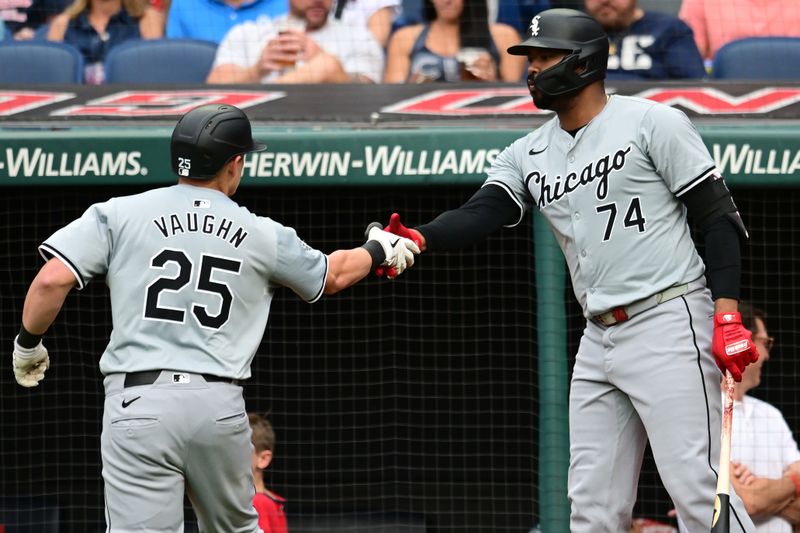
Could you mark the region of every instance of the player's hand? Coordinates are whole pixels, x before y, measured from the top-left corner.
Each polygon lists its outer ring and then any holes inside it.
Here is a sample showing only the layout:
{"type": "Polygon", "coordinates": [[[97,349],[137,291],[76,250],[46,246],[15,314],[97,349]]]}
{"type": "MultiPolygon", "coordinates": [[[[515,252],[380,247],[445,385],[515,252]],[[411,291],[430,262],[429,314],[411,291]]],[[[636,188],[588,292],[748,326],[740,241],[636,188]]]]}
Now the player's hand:
{"type": "Polygon", "coordinates": [[[420,250],[417,244],[412,240],[380,229],[380,224],[376,223],[371,223],[367,230],[367,240],[379,242],[384,251],[385,255],[385,259],[381,266],[388,267],[393,271],[386,276],[392,279],[399,275],[407,268],[414,265],[414,254],[419,254],[420,250]]]}
{"type": "Polygon", "coordinates": [[[724,374],[726,370],[730,371],[735,381],[740,383],[745,367],[749,364],[758,360],[758,352],[752,341],[752,333],[742,326],[740,312],[722,312],[714,315],[714,324],[712,344],[712,353],[719,368],[724,374]]]}
{"type": "MultiPolygon", "coordinates": [[[[418,231],[403,225],[400,219],[400,215],[395,212],[390,217],[389,224],[384,227],[384,230],[397,235],[414,241],[417,246],[421,248],[423,241],[422,235],[418,231]]],[[[396,277],[397,273],[392,272],[391,268],[387,269],[383,267],[379,267],[375,269],[375,274],[380,277],[385,275],[390,278],[396,277]]]]}
{"type": "Polygon", "coordinates": [[[50,363],[47,349],[43,345],[41,340],[38,345],[32,348],[25,348],[19,345],[15,337],[14,343],[13,358],[13,369],[16,381],[20,385],[24,387],[36,387],[44,377],[45,372],[49,367],[50,363]]]}

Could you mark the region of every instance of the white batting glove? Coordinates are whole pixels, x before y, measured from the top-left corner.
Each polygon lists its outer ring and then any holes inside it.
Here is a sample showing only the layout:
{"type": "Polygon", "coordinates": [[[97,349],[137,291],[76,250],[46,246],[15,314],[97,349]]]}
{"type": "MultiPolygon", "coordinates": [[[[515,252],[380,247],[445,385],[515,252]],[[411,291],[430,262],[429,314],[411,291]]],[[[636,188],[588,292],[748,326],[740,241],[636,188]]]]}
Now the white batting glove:
{"type": "Polygon", "coordinates": [[[41,340],[38,345],[32,348],[25,348],[19,345],[16,337],[14,341],[13,360],[13,369],[16,381],[20,385],[24,387],[36,387],[44,377],[45,372],[49,367],[50,363],[47,349],[43,345],[41,340]]]}
{"type": "Polygon", "coordinates": [[[368,231],[367,236],[368,241],[375,241],[379,243],[383,249],[385,254],[385,259],[381,266],[394,267],[394,276],[391,276],[392,279],[400,274],[407,268],[413,266],[414,262],[414,254],[419,254],[420,250],[416,243],[411,240],[383,230],[379,224],[371,227],[368,231]]]}

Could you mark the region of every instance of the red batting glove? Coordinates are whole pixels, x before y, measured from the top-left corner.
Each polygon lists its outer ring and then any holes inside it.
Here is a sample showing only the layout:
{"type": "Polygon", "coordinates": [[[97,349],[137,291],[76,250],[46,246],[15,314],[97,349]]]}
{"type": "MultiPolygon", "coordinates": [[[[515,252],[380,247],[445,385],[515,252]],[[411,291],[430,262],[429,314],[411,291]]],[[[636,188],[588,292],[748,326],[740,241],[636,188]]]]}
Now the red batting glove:
{"type": "Polygon", "coordinates": [[[735,381],[740,382],[742,378],[742,374],[746,366],[758,360],[758,353],[752,341],[752,333],[743,327],[740,313],[736,312],[715,313],[712,346],[712,353],[719,368],[724,374],[726,370],[730,371],[735,381]]]}
{"type": "MultiPolygon", "coordinates": [[[[383,228],[385,230],[401,237],[407,238],[415,242],[420,248],[422,244],[422,236],[418,231],[404,226],[401,221],[399,213],[393,213],[390,217],[389,224],[383,228]]],[[[390,267],[387,271],[384,267],[380,266],[375,269],[375,274],[380,277],[385,274],[391,278],[395,277],[394,267],[390,267]]]]}

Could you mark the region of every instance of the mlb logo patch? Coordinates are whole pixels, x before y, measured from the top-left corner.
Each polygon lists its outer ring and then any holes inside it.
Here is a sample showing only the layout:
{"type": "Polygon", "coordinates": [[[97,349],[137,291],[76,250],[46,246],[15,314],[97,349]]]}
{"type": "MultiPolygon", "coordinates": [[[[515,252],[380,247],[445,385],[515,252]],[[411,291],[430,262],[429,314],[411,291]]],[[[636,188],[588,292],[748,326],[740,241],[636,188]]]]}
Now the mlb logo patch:
{"type": "Polygon", "coordinates": [[[209,200],[201,199],[197,199],[193,201],[193,206],[196,208],[202,208],[206,209],[210,208],[210,202],[209,200]]]}
{"type": "Polygon", "coordinates": [[[183,177],[187,177],[190,175],[191,163],[191,159],[189,158],[178,157],[178,162],[177,167],[178,171],[178,175],[183,177]]]}
{"type": "Polygon", "coordinates": [[[187,384],[190,383],[190,375],[185,373],[173,373],[172,376],[172,382],[175,383],[187,384]]]}

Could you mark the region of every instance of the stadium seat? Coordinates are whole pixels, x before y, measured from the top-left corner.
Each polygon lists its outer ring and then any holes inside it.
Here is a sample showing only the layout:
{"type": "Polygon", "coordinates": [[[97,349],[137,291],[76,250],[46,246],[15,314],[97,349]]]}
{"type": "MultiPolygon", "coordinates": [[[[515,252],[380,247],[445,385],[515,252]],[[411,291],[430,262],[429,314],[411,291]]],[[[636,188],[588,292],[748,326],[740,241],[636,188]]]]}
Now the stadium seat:
{"type": "Polygon", "coordinates": [[[83,58],[79,51],[72,46],[64,43],[41,41],[2,41],[0,45],[0,83],[7,84],[26,84],[81,83],[83,78],[83,58]]]}
{"type": "Polygon", "coordinates": [[[713,60],[711,77],[718,79],[753,80],[795,80],[800,79],[800,38],[794,37],[754,37],[731,41],[720,48],[713,60]]]}
{"type": "Polygon", "coordinates": [[[204,83],[213,63],[217,45],[211,42],[188,39],[161,39],[159,40],[138,40],[128,41],[110,50],[105,60],[105,69],[106,83],[123,83],[127,84],[148,83],[204,83]]]}

